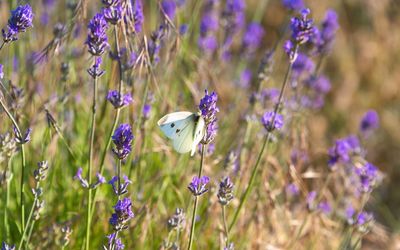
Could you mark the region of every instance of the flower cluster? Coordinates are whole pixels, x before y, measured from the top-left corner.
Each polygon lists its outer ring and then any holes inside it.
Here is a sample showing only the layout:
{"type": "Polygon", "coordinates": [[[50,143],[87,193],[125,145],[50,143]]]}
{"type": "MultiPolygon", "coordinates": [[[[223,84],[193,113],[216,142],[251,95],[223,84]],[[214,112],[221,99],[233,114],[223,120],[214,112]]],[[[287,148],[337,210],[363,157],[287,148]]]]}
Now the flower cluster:
{"type": "Polygon", "coordinates": [[[325,54],[329,53],[331,51],[333,43],[335,38],[336,32],[339,27],[337,13],[333,10],[328,10],[326,13],[324,20],[323,20],[321,25],[320,30],[316,30],[315,38],[312,39],[316,46],[318,53],[325,54]]]}
{"type": "Polygon", "coordinates": [[[118,185],[118,176],[114,176],[108,183],[112,186],[114,193],[118,196],[122,195],[128,192],[128,188],[127,190],[128,185],[132,183],[125,174],[123,177],[124,181],[123,184],[121,181],[119,188],[118,185]]]}
{"type": "Polygon", "coordinates": [[[82,187],[87,188],[91,188],[93,189],[106,182],[106,179],[99,173],[96,174],[97,181],[95,183],[89,184],[87,180],[88,179],[83,178],[82,174],[83,170],[82,168],[78,168],[78,169],[74,177],[74,179],[78,180],[81,184],[82,187]]]}
{"type": "Polygon", "coordinates": [[[372,213],[370,213],[363,211],[357,213],[354,208],[351,205],[346,208],[345,214],[347,221],[348,224],[356,227],[360,232],[365,233],[369,230],[374,221],[374,217],[372,213]]]}
{"type": "Polygon", "coordinates": [[[7,30],[3,29],[2,30],[2,34],[4,43],[7,43],[18,40],[18,33],[25,32],[28,28],[33,27],[32,20],[33,22],[33,14],[31,6],[28,4],[24,5],[19,5],[16,9],[11,11],[11,16],[9,20],[8,21],[7,30]]]}
{"type": "Polygon", "coordinates": [[[175,16],[177,5],[175,0],[163,0],[161,3],[161,8],[162,14],[166,16],[169,20],[173,20],[175,16]]]}
{"type": "Polygon", "coordinates": [[[117,2],[115,5],[112,5],[105,8],[103,8],[103,13],[105,20],[109,23],[113,25],[115,25],[119,22],[120,22],[122,18],[123,12],[122,3],[121,5],[120,1],[114,1],[117,2]]]}
{"type": "Polygon", "coordinates": [[[215,33],[218,29],[219,24],[218,21],[218,17],[216,9],[216,1],[212,0],[206,0],[200,23],[200,36],[198,42],[199,47],[202,51],[207,52],[211,54],[216,50],[218,46],[218,42],[215,33]]]}
{"type": "Polygon", "coordinates": [[[16,142],[20,144],[24,144],[28,143],[31,139],[31,137],[32,129],[30,128],[27,129],[24,135],[20,134],[17,128],[15,127],[13,127],[14,134],[16,142]]]}
{"type": "Polygon", "coordinates": [[[216,135],[217,131],[217,120],[216,115],[219,111],[217,104],[218,99],[218,95],[214,92],[213,91],[210,95],[208,91],[209,90],[205,90],[205,96],[200,100],[199,109],[201,113],[201,115],[205,121],[206,127],[206,133],[202,141],[203,144],[208,144],[213,141],[216,135]]]}
{"type": "Polygon", "coordinates": [[[165,28],[162,24],[157,30],[152,33],[150,38],[151,38],[148,45],[148,51],[152,63],[158,63],[159,59],[159,54],[161,47],[161,42],[165,34],[165,28]]]}
{"type": "Polygon", "coordinates": [[[353,168],[355,173],[356,178],[357,176],[357,181],[356,186],[357,184],[358,191],[365,193],[371,192],[378,183],[380,178],[379,179],[378,169],[372,164],[368,162],[364,164],[357,165],[353,168]]]}
{"type": "Polygon", "coordinates": [[[121,160],[125,159],[131,151],[132,149],[132,142],[134,138],[131,126],[128,124],[121,124],[115,131],[112,137],[112,140],[115,146],[112,150],[117,157],[121,160]]]}
{"type": "Polygon", "coordinates": [[[361,149],[359,141],[357,137],[355,136],[348,136],[348,137],[336,140],[335,145],[329,149],[329,161],[328,163],[330,167],[332,167],[336,164],[340,162],[343,163],[349,163],[351,159],[352,156],[356,154],[361,154],[361,149]]]}
{"type": "Polygon", "coordinates": [[[372,110],[368,110],[364,115],[360,123],[360,132],[364,135],[369,135],[372,131],[377,129],[378,127],[379,129],[379,117],[376,111],[372,110]]]}
{"type": "Polygon", "coordinates": [[[129,198],[125,198],[121,200],[118,200],[116,205],[114,207],[114,212],[109,220],[109,222],[114,228],[114,230],[118,231],[122,230],[126,228],[126,223],[131,219],[134,217],[134,213],[132,211],[132,203],[130,199],[129,198]]]}
{"type": "Polygon", "coordinates": [[[178,231],[182,230],[185,226],[186,220],[184,210],[181,208],[177,208],[174,214],[168,219],[167,224],[170,231],[172,230],[176,230],[178,231]]]}
{"type": "Polygon", "coordinates": [[[253,22],[248,25],[245,33],[243,37],[242,45],[244,50],[248,53],[252,53],[258,49],[260,45],[265,34],[265,32],[262,26],[258,23],[253,22]]]}
{"type": "Polygon", "coordinates": [[[121,108],[127,106],[131,103],[133,102],[133,100],[132,96],[128,93],[123,96],[121,96],[119,91],[115,90],[110,90],[107,95],[106,98],[116,109],[121,108]]]}
{"type": "Polygon", "coordinates": [[[188,187],[194,196],[199,196],[207,192],[208,190],[208,188],[206,187],[210,180],[209,177],[205,176],[200,177],[195,176],[192,180],[188,187]]]}
{"type": "Polygon", "coordinates": [[[265,129],[269,132],[271,132],[276,129],[280,130],[283,126],[283,116],[280,114],[276,113],[272,111],[267,111],[269,112],[265,112],[261,119],[261,122],[265,129]]]}
{"type": "Polygon", "coordinates": [[[282,3],[284,6],[286,8],[291,11],[298,11],[304,8],[304,4],[303,0],[283,0],[282,3]]]}
{"type": "Polygon", "coordinates": [[[99,77],[103,75],[105,71],[101,69],[100,68],[102,62],[102,58],[100,57],[96,57],[95,60],[94,64],[87,70],[88,74],[94,79],[99,77]]]}
{"type": "Polygon", "coordinates": [[[292,62],[296,61],[298,46],[305,43],[313,38],[318,30],[314,26],[313,20],[308,18],[310,11],[309,9],[304,9],[300,11],[300,17],[292,17],[290,26],[291,30],[291,40],[287,40],[284,44],[284,49],[290,60],[292,62]]]}
{"type": "Polygon", "coordinates": [[[0,79],[3,79],[4,77],[4,68],[2,64],[0,64],[0,79]]]}
{"type": "Polygon", "coordinates": [[[234,198],[233,193],[234,184],[231,181],[229,177],[224,177],[222,181],[220,182],[219,186],[218,195],[217,193],[218,200],[221,205],[226,205],[234,198]]]}
{"type": "Polygon", "coordinates": [[[5,242],[2,242],[1,249],[2,250],[15,250],[15,245],[9,245],[5,242]]]}
{"type": "Polygon", "coordinates": [[[86,41],[87,46],[88,44],[88,51],[94,56],[101,56],[109,46],[106,31],[108,27],[104,14],[100,13],[97,13],[90,21],[88,27],[88,35],[86,41]]]}
{"type": "Polygon", "coordinates": [[[125,246],[122,242],[120,238],[118,237],[116,233],[113,233],[107,236],[108,242],[108,246],[106,247],[105,245],[104,248],[106,250],[113,250],[111,249],[118,250],[122,250],[126,247],[125,246]]]}

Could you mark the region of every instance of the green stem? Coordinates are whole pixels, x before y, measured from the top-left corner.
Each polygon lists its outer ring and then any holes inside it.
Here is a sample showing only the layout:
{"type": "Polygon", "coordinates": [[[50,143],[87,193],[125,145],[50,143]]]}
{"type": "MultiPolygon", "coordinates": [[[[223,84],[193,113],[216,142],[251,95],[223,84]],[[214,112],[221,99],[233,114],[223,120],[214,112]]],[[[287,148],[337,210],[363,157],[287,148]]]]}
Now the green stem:
{"type": "Polygon", "coordinates": [[[8,170],[10,170],[10,175],[8,178],[6,175],[6,195],[5,199],[4,216],[4,220],[5,236],[6,234],[5,240],[7,240],[8,242],[10,235],[10,230],[8,220],[8,209],[10,201],[10,188],[12,176],[11,168],[10,167],[11,159],[9,159],[8,164],[8,170]]]}
{"type": "Polygon", "coordinates": [[[225,241],[225,246],[228,247],[229,243],[229,230],[227,226],[226,217],[226,212],[225,205],[222,205],[222,218],[224,227],[225,237],[226,238],[225,241]]]}
{"type": "Polygon", "coordinates": [[[0,52],[1,50],[5,44],[5,42],[3,42],[0,46],[0,52]]]}
{"type": "Polygon", "coordinates": [[[121,189],[121,168],[122,162],[119,158],[118,160],[117,169],[117,174],[118,178],[117,180],[118,188],[117,186],[118,194],[118,200],[120,200],[121,191],[120,187],[121,189]]]}
{"type": "Polygon", "coordinates": [[[91,127],[90,134],[89,155],[88,178],[88,182],[89,186],[88,189],[87,206],[87,210],[86,233],[86,250],[90,250],[90,235],[91,217],[92,195],[92,189],[90,185],[92,184],[92,173],[91,175],[93,164],[93,153],[94,141],[96,122],[95,124],[96,118],[96,113],[97,105],[96,107],[97,99],[98,78],[95,75],[94,80],[93,95],[92,104],[92,108],[91,127]]]}
{"type": "MultiPolygon", "coordinates": [[[[188,250],[191,250],[193,242],[194,233],[195,227],[195,222],[198,204],[198,200],[199,196],[196,195],[195,198],[194,202],[193,213],[191,221],[191,226],[190,235],[189,239],[188,250]]],[[[204,162],[205,150],[205,144],[202,144],[201,149],[201,157],[200,166],[198,174],[198,178],[201,178],[202,174],[203,166],[204,162]]]]}
{"type": "MultiPolygon", "coordinates": [[[[270,140],[270,136],[271,132],[268,131],[263,144],[260,152],[257,159],[256,163],[253,168],[249,183],[244,193],[241,198],[239,205],[236,211],[235,212],[233,219],[229,227],[229,230],[233,230],[232,229],[236,222],[238,218],[239,214],[245,203],[252,188],[257,172],[259,166],[265,149],[268,144],[270,140]]],[[[283,96],[287,85],[288,80],[290,75],[293,62],[290,62],[287,69],[280,92],[279,96],[278,101],[275,106],[273,115],[271,121],[272,126],[275,122],[277,112],[282,101],[283,96]]],[[[297,52],[297,47],[295,49],[297,52]]]]}
{"type": "Polygon", "coordinates": [[[25,244],[25,249],[28,249],[28,247],[31,237],[34,227],[36,220],[33,220],[32,224],[29,230],[29,231],[25,244]]]}
{"type": "MultiPolygon", "coordinates": [[[[21,172],[20,189],[20,194],[21,214],[21,227],[23,232],[25,228],[25,200],[24,198],[25,194],[24,187],[25,189],[24,178],[24,174],[26,165],[24,145],[22,143],[21,146],[21,154],[22,168],[21,172]]],[[[17,130],[18,136],[22,138],[23,136],[19,127],[16,121],[12,115],[3,101],[3,100],[0,96],[0,104],[13,124],[16,130],[17,130]]]]}
{"type": "MultiPolygon", "coordinates": [[[[38,202],[37,196],[36,194],[30,211],[26,225],[26,227],[23,231],[22,234],[19,244],[18,250],[20,250],[24,241],[25,235],[26,237],[27,230],[24,230],[27,228],[28,228],[32,220],[33,213],[36,205],[37,200],[38,202]]],[[[37,182],[36,187],[37,190],[39,187],[39,182],[37,182]]]]}

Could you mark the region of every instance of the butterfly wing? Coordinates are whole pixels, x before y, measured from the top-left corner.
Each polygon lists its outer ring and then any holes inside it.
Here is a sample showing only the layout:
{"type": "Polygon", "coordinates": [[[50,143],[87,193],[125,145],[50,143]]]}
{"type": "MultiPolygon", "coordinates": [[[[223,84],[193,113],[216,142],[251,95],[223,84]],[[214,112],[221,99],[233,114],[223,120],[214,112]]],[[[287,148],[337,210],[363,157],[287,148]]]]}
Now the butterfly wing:
{"type": "Polygon", "coordinates": [[[194,122],[193,120],[194,114],[190,112],[182,111],[184,112],[176,112],[168,114],[161,118],[157,123],[162,131],[168,138],[173,140],[177,138],[177,134],[181,132],[183,128],[194,122]]]}
{"type": "Polygon", "coordinates": [[[191,121],[184,127],[182,129],[172,141],[173,141],[173,148],[179,153],[185,153],[190,152],[194,143],[193,140],[193,132],[195,128],[195,122],[194,117],[195,116],[191,117],[191,121]]]}
{"type": "Polygon", "coordinates": [[[196,150],[198,144],[200,143],[204,136],[205,132],[205,122],[202,116],[201,115],[197,115],[196,117],[197,121],[193,137],[193,141],[191,151],[191,156],[193,156],[196,150]]]}

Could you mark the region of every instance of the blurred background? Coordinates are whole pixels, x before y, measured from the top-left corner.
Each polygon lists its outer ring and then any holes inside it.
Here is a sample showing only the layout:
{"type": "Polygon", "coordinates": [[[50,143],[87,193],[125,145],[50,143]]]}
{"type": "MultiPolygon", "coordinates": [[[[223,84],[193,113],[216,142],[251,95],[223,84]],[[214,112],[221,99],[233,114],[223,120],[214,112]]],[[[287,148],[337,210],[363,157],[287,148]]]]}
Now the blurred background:
{"type": "MultiPolygon", "coordinates": [[[[384,174],[383,182],[373,193],[368,209],[374,213],[384,240],[371,238],[370,249],[400,247],[398,235],[400,228],[400,26],[400,0],[361,0],[313,1],[304,1],[318,24],[323,19],[327,10],[332,9],[338,13],[339,27],[332,52],[323,60],[321,71],[330,79],[332,88],[326,98],[323,108],[307,116],[308,136],[307,141],[312,142],[312,155],[322,155],[318,161],[319,167],[324,165],[328,148],[333,144],[335,139],[357,133],[362,116],[369,109],[376,110],[380,118],[380,128],[365,143],[368,161],[373,162],[384,174]],[[373,245],[374,240],[380,245],[373,245]]],[[[19,106],[22,110],[19,118],[22,124],[34,126],[33,142],[28,148],[32,165],[44,155],[57,156],[53,164],[61,167],[51,177],[52,182],[58,183],[53,192],[53,209],[48,221],[72,221],[74,225],[81,219],[78,215],[78,208],[84,208],[81,201],[72,199],[77,194],[69,192],[64,198],[70,202],[62,203],[62,197],[55,197],[70,187],[68,183],[56,176],[72,178],[77,166],[85,163],[85,159],[72,160],[65,149],[60,149],[64,143],[54,140],[44,143],[47,124],[45,108],[49,109],[61,126],[78,155],[85,153],[86,142],[84,134],[90,109],[90,80],[85,71],[91,60],[84,45],[87,21],[101,8],[100,0],[87,0],[87,13],[78,18],[73,11],[76,6],[76,1],[51,0],[29,1],[35,14],[34,28],[22,35],[20,41],[0,51],[0,61],[4,66],[5,76],[14,84],[24,88],[25,95],[19,106]],[[67,38],[58,38],[57,33],[65,25],[72,35],[67,38]],[[68,79],[64,79],[65,70],[68,70],[68,79]]],[[[178,189],[179,182],[189,182],[190,174],[183,177],[184,165],[196,166],[185,157],[179,157],[169,151],[166,159],[158,153],[167,151],[164,140],[155,126],[157,119],[167,112],[171,112],[177,109],[194,110],[206,87],[216,90],[220,97],[221,113],[220,128],[222,132],[216,140],[217,152],[212,161],[215,167],[207,166],[206,173],[222,172],[223,160],[232,148],[237,129],[241,124],[236,116],[245,117],[244,112],[232,112],[236,109],[247,106],[251,91],[239,89],[233,83],[239,81],[243,63],[254,72],[257,68],[264,52],[274,46],[290,17],[280,0],[246,0],[246,21],[260,21],[265,30],[262,46],[252,60],[241,59],[240,55],[233,58],[230,63],[222,63],[212,57],[202,61],[196,43],[200,10],[191,0],[186,9],[179,12],[175,25],[189,24],[190,35],[187,42],[170,38],[168,48],[163,50],[160,62],[155,72],[158,82],[150,87],[155,97],[155,111],[147,126],[150,134],[145,157],[148,169],[147,180],[164,180],[167,170],[165,165],[174,166],[180,164],[163,188],[174,186],[174,191],[165,195],[165,204],[160,204],[158,191],[152,199],[152,193],[137,194],[151,199],[151,205],[140,209],[157,211],[156,219],[165,219],[174,208],[166,204],[186,204],[178,189]]],[[[140,93],[147,78],[142,71],[128,72],[127,83],[131,89],[135,88],[135,103],[122,115],[126,120],[135,121],[140,107],[140,93]]],[[[160,23],[157,0],[144,0],[145,19],[144,33],[148,38],[160,23]]],[[[276,54],[274,70],[268,86],[280,86],[287,60],[280,43],[276,54]]],[[[115,84],[117,64],[108,59],[104,66],[107,70],[103,85],[100,89],[100,96],[105,96],[106,91],[115,84]]],[[[147,228],[137,228],[131,234],[141,235],[134,238],[151,249],[161,241],[162,235],[156,235],[157,241],[152,245],[144,243],[147,236],[156,233],[147,228]]],[[[5,27],[11,6],[16,7],[17,0],[0,1],[0,27],[5,27]]],[[[99,136],[108,133],[109,125],[98,128],[99,139],[97,145],[99,151],[105,139],[99,136]]],[[[152,222],[149,213],[139,220],[150,228],[157,228],[157,223],[152,222]]],[[[101,111],[106,120],[112,117],[112,109],[101,103],[101,111]]],[[[105,194],[99,206],[99,213],[109,213],[105,194]]],[[[4,114],[0,114],[1,121],[0,132],[6,132],[9,127],[4,114]]],[[[99,233],[107,230],[107,222],[96,224],[99,233]]],[[[205,242],[202,249],[215,247],[211,242],[205,242]]],[[[107,169],[112,170],[112,157],[109,157],[107,169]]],[[[137,147],[144,138],[137,137],[137,147]]],[[[150,182],[144,190],[152,191],[150,182]]],[[[212,235],[213,231],[207,231],[204,235],[212,235]]]]}

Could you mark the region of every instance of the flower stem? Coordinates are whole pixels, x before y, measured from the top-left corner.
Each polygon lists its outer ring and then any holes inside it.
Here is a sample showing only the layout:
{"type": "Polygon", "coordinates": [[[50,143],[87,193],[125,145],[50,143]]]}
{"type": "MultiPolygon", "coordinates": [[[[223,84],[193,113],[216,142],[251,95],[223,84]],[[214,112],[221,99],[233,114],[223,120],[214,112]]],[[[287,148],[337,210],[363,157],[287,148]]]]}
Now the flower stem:
{"type": "Polygon", "coordinates": [[[90,250],[90,233],[91,217],[92,195],[92,189],[90,186],[92,183],[92,173],[91,175],[93,164],[93,153],[94,141],[95,129],[96,125],[95,123],[96,117],[96,113],[97,105],[96,107],[97,99],[98,78],[95,75],[94,80],[93,95],[91,125],[90,135],[89,154],[88,180],[89,185],[87,201],[87,211],[86,232],[86,250],[90,250]]]}
{"type": "MultiPolygon", "coordinates": [[[[259,154],[256,162],[253,168],[249,183],[244,193],[241,198],[239,205],[236,211],[235,212],[233,219],[229,227],[229,230],[233,230],[232,229],[236,222],[238,218],[240,212],[243,207],[243,206],[246,201],[254,183],[258,168],[260,164],[264,151],[270,140],[271,132],[268,131],[265,137],[261,150],[259,154]]],[[[287,69],[280,92],[279,97],[274,109],[274,114],[271,120],[272,127],[275,122],[276,115],[280,105],[282,101],[283,96],[291,71],[293,62],[291,60],[290,62],[287,69]]]]}
{"type": "MultiPolygon", "coordinates": [[[[21,227],[23,232],[25,229],[25,200],[24,198],[25,194],[24,187],[25,189],[24,178],[24,174],[26,165],[25,156],[24,144],[20,144],[21,148],[21,159],[22,167],[21,171],[20,188],[20,194],[21,214],[21,227]]],[[[0,96],[0,104],[13,124],[18,133],[21,138],[23,136],[19,127],[16,121],[12,115],[3,101],[3,100],[0,96]]]]}
{"type": "Polygon", "coordinates": [[[226,212],[225,205],[222,205],[222,218],[224,227],[225,237],[225,246],[228,247],[229,243],[229,230],[227,226],[226,217],[226,212]]]}
{"type": "Polygon", "coordinates": [[[3,42],[0,46],[0,52],[1,50],[5,44],[5,42],[3,42]]]}
{"type": "Polygon", "coordinates": [[[118,188],[117,186],[118,194],[118,200],[120,200],[121,190],[121,169],[122,161],[119,159],[118,158],[117,173],[118,178],[117,180],[118,188]]]}
{"type": "MultiPolygon", "coordinates": [[[[195,227],[195,222],[198,204],[198,197],[200,196],[195,196],[193,211],[193,213],[191,223],[190,237],[189,238],[188,250],[191,250],[193,242],[194,233],[195,227]]],[[[198,174],[198,178],[201,178],[203,168],[205,152],[205,144],[202,144],[201,149],[201,157],[200,166],[198,174]]]]}

